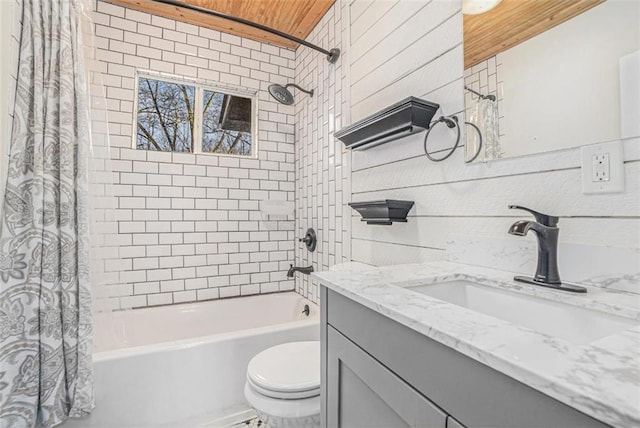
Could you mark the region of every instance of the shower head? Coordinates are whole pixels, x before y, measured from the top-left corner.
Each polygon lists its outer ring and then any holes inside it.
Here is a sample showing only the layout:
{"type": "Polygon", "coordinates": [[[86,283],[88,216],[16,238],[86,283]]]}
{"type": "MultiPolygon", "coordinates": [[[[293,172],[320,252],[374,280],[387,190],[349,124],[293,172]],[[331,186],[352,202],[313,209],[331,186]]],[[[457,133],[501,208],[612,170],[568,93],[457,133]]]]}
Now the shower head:
{"type": "Polygon", "coordinates": [[[291,86],[296,88],[312,96],[314,92],[313,89],[308,91],[294,84],[287,84],[283,86],[279,84],[271,84],[268,88],[270,94],[274,98],[279,102],[286,105],[292,105],[294,101],[293,95],[287,88],[291,86]]]}
{"type": "Polygon", "coordinates": [[[290,91],[283,86],[278,84],[271,84],[268,88],[270,94],[274,98],[279,102],[286,105],[290,105],[293,104],[294,100],[293,96],[290,91]]]}

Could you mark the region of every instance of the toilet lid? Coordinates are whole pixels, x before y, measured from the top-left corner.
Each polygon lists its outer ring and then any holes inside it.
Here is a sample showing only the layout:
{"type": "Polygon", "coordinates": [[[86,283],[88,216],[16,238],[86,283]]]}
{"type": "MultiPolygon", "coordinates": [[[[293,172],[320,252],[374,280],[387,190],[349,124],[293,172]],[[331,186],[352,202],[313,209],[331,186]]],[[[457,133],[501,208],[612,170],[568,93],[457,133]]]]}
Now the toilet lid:
{"type": "Polygon", "coordinates": [[[265,350],[253,357],[249,363],[247,371],[247,381],[259,392],[270,397],[281,398],[304,398],[318,395],[320,386],[320,341],[309,341],[307,342],[294,342],[278,345],[265,350]]]}

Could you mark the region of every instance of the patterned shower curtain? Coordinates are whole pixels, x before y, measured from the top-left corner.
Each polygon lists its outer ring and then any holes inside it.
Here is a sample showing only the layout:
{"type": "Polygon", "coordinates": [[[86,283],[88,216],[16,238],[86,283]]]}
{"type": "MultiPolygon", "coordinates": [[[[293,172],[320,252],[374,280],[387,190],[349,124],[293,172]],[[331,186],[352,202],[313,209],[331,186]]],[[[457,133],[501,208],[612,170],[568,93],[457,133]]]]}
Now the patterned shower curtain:
{"type": "Polygon", "coordinates": [[[23,23],[9,170],[0,226],[0,427],[54,426],[73,416],[86,415],[93,407],[91,344],[91,305],[89,287],[89,249],[87,197],[89,134],[89,119],[81,34],[82,6],[79,0],[23,0],[23,23]]]}

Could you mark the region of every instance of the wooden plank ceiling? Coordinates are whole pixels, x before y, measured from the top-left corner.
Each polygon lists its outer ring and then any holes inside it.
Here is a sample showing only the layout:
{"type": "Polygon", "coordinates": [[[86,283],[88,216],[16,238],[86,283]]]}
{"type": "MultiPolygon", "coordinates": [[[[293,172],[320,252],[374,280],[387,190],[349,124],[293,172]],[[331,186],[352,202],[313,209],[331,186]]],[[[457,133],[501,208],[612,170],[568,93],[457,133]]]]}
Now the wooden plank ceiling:
{"type": "MultiPolygon", "coordinates": [[[[336,0],[181,0],[182,2],[253,21],[298,37],[304,40],[336,0]]],[[[114,4],[180,21],[213,29],[293,49],[297,48],[298,44],[275,35],[242,24],[181,8],[158,3],[151,0],[106,0],[114,4]]]]}
{"type": "Polygon", "coordinates": [[[463,21],[464,37],[464,55],[465,69],[489,58],[570,19],[605,1],[603,0],[503,0],[500,4],[489,12],[477,15],[464,15],[463,21]]]}

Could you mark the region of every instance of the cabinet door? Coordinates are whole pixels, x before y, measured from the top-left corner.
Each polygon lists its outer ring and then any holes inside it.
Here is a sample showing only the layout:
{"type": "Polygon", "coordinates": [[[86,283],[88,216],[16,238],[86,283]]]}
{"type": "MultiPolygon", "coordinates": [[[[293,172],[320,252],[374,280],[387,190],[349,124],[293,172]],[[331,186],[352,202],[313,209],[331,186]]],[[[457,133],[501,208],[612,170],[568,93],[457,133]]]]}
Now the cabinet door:
{"type": "Polygon", "coordinates": [[[452,417],[449,415],[448,417],[447,415],[446,428],[465,428],[464,426],[452,417]]]}
{"type": "Polygon", "coordinates": [[[389,370],[329,325],[327,331],[327,425],[331,428],[419,427],[430,428],[446,428],[446,414],[412,388],[402,379],[389,370]]]}

